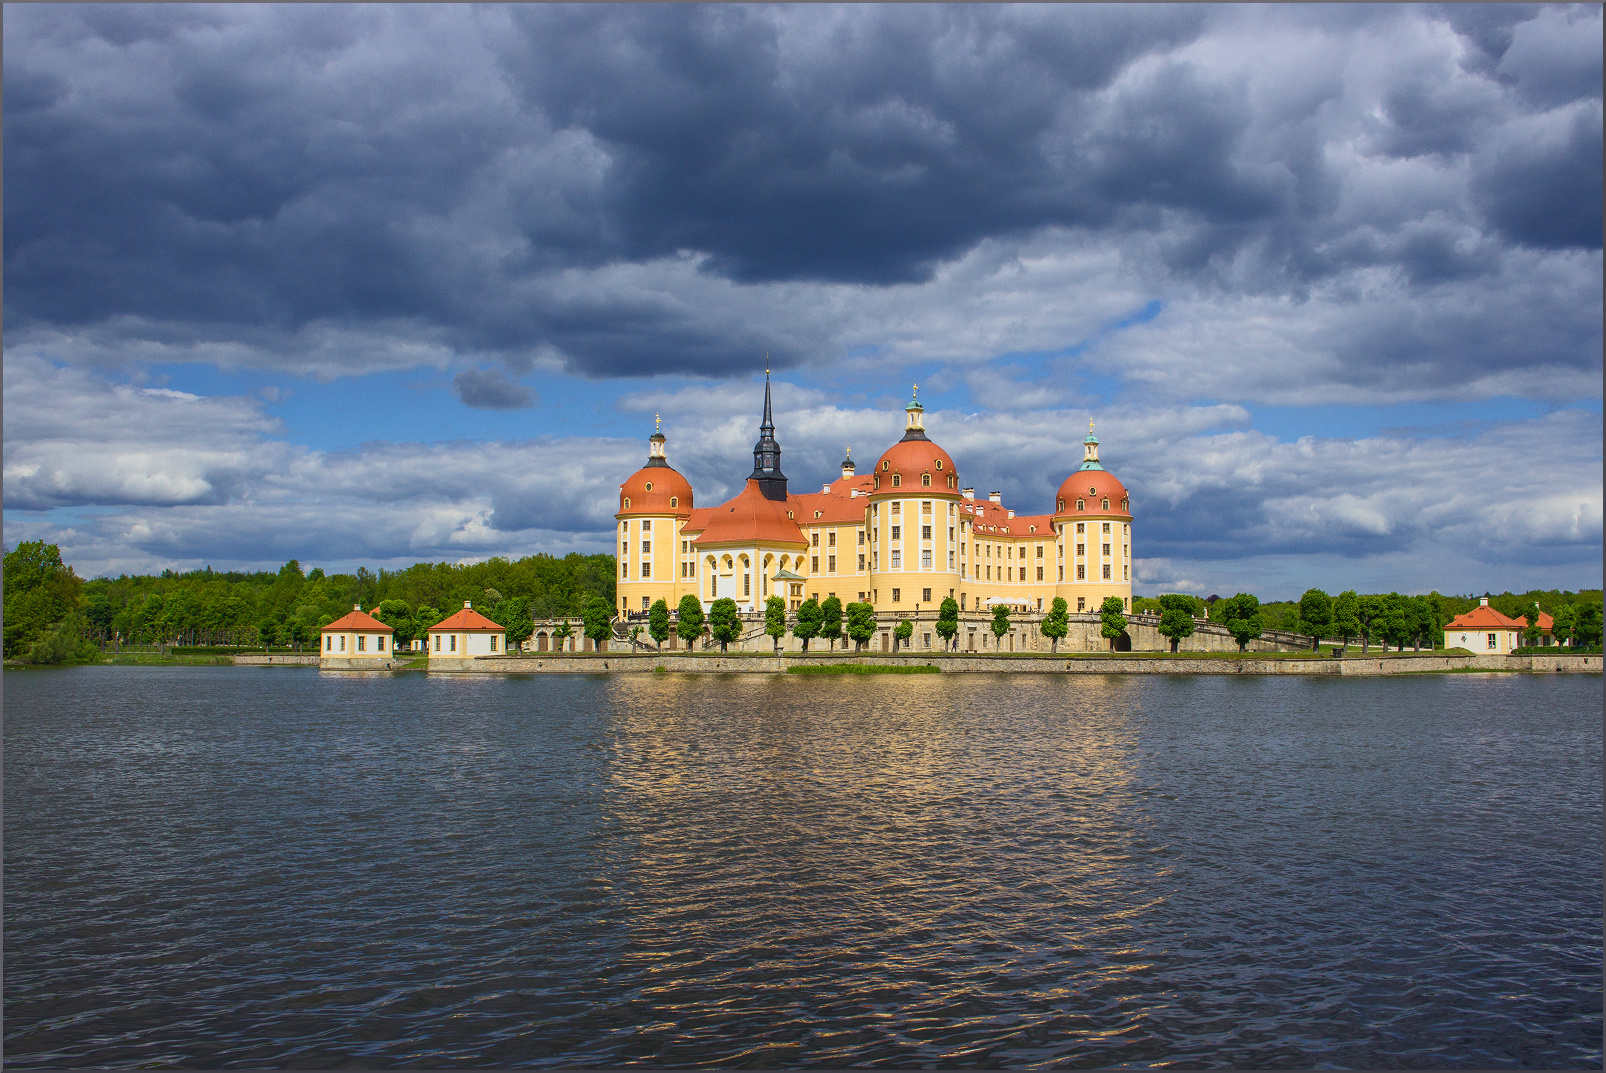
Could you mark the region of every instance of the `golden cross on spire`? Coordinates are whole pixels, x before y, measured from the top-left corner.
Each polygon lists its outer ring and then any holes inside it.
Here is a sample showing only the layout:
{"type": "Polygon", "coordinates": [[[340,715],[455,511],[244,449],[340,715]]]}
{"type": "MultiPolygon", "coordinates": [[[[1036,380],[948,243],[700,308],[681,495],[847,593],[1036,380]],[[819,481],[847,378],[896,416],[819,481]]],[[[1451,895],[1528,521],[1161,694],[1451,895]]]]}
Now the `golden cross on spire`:
{"type": "Polygon", "coordinates": [[[846,450],[847,457],[851,458],[851,447],[847,447],[846,450]]]}
{"type": "Polygon", "coordinates": [[[1090,416],[1089,425],[1089,433],[1090,437],[1093,433],[1094,427],[1094,421],[1090,416]]]}
{"type": "Polygon", "coordinates": [[[661,416],[655,413],[655,431],[661,431],[661,416]]]}
{"type": "Polygon", "coordinates": [[[918,392],[918,384],[913,384],[913,397],[917,400],[918,392]]]}

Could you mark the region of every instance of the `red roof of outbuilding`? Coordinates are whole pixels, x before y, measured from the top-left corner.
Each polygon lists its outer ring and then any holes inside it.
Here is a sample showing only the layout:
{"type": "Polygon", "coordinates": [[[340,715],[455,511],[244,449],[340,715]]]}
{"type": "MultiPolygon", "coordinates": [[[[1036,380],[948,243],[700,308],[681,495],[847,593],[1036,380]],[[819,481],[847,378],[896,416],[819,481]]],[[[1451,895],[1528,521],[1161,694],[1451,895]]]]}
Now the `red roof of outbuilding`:
{"type": "MultiPolygon", "coordinates": [[[[1541,611],[1538,616],[1538,625],[1541,631],[1548,632],[1552,631],[1554,625],[1552,616],[1541,611]]],[[[1519,616],[1514,620],[1525,629],[1528,625],[1526,616],[1519,616]]]]}
{"type": "Polygon", "coordinates": [[[697,545],[737,544],[757,541],[808,545],[795,519],[786,516],[789,509],[795,514],[799,508],[788,503],[767,499],[763,494],[757,481],[749,478],[740,494],[709,511],[701,532],[692,542],[697,545]]]}
{"type": "Polygon", "coordinates": [[[1511,619],[1490,606],[1481,605],[1449,621],[1443,629],[1481,629],[1486,628],[1509,629],[1522,629],[1526,622],[1511,619]]]}
{"type": "Polygon", "coordinates": [[[338,631],[355,630],[385,632],[394,632],[392,627],[366,613],[359,610],[354,610],[323,627],[321,631],[338,631]]]}
{"type": "Polygon", "coordinates": [[[465,608],[428,628],[428,632],[439,631],[504,631],[504,627],[470,608],[465,608]]]}

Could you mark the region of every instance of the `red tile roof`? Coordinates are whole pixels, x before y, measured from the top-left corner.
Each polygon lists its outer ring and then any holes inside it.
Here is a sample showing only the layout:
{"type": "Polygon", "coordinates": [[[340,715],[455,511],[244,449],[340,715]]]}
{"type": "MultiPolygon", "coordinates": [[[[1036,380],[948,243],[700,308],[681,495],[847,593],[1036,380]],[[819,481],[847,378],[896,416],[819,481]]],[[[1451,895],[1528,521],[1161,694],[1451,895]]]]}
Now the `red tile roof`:
{"type": "MultiPolygon", "coordinates": [[[[1541,611],[1538,617],[1538,625],[1542,632],[1549,633],[1553,631],[1553,618],[1548,614],[1541,611]]],[[[1519,616],[1514,620],[1524,628],[1528,626],[1526,616],[1519,616]]]]}
{"type": "Polygon", "coordinates": [[[392,628],[370,615],[359,610],[354,610],[323,627],[321,631],[349,631],[394,632],[392,628]]]}
{"type": "Polygon", "coordinates": [[[798,521],[787,516],[788,509],[796,515],[798,508],[790,503],[771,500],[764,497],[757,481],[749,478],[741,494],[711,510],[703,529],[692,543],[701,547],[758,542],[793,544],[805,547],[808,543],[798,526],[798,521]]]}
{"type": "Polygon", "coordinates": [[[1526,623],[1509,618],[1490,606],[1481,605],[1449,621],[1443,629],[1521,629],[1526,623]]]}
{"type": "Polygon", "coordinates": [[[427,632],[441,631],[445,632],[462,631],[490,631],[503,632],[505,628],[470,608],[465,608],[430,627],[427,632]]]}

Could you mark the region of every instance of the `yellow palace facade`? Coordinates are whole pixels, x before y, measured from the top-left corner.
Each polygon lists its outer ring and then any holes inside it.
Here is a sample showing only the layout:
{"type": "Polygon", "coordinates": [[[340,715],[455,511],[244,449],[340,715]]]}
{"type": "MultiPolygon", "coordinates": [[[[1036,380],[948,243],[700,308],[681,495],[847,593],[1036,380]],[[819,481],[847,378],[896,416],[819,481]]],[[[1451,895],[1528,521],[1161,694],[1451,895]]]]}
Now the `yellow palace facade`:
{"type": "Polygon", "coordinates": [[[714,507],[696,507],[690,483],[668,464],[663,432],[654,431],[646,465],[620,485],[617,538],[619,611],[638,614],[663,598],[673,610],[685,594],[696,595],[704,606],[728,596],[746,613],[759,612],[770,595],[782,596],[793,611],[807,598],[870,602],[880,617],[933,611],[949,596],[967,613],[984,612],[1001,603],[1023,612],[1046,612],[1055,596],[1066,599],[1070,612],[1096,612],[1106,597],[1115,596],[1130,610],[1133,536],[1130,497],[1122,484],[1103,467],[1090,426],[1081,463],[1061,484],[1049,511],[1025,516],[1005,506],[997,492],[982,500],[962,483],[954,459],[926,435],[917,398],[907,406],[904,433],[863,476],[848,456],[838,477],[815,492],[793,493],[781,470],[767,379],[763,412],[752,472],[738,495],[714,507]]]}

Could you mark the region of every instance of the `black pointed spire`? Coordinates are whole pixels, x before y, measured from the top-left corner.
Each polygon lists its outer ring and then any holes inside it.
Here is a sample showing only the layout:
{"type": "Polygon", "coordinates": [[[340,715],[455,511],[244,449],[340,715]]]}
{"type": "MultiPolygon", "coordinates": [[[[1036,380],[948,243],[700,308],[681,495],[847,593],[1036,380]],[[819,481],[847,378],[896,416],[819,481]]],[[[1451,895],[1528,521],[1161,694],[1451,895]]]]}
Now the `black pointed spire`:
{"type": "Polygon", "coordinates": [[[763,413],[759,439],[754,448],[754,469],[749,479],[758,481],[765,498],[778,501],[785,501],[787,480],[780,468],[781,449],[774,436],[769,371],[767,368],[763,413]]]}

